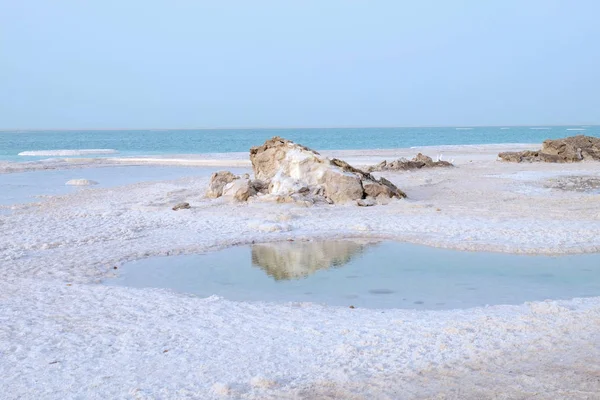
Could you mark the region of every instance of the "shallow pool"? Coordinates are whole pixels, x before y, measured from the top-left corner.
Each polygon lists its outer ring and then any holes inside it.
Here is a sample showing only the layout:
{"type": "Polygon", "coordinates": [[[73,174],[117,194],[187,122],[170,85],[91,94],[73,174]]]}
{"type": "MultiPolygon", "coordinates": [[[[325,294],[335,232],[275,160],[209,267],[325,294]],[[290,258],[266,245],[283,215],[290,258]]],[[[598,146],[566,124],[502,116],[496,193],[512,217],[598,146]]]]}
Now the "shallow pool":
{"type": "Polygon", "coordinates": [[[595,296],[600,295],[600,254],[552,257],[454,251],[395,242],[376,242],[365,240],[338,240],[334,241],[288,242],[235,247],[207,254],[150,258],[125,264],[119,271],[119,276],[106,282],[110,285],[162,288],[202,296],[219,295],[231,300],[252,301],[295,301],[324,303],[332,305],[377,308],[447,309],[503,304],[518,304],[528,301],[595,296]]]}

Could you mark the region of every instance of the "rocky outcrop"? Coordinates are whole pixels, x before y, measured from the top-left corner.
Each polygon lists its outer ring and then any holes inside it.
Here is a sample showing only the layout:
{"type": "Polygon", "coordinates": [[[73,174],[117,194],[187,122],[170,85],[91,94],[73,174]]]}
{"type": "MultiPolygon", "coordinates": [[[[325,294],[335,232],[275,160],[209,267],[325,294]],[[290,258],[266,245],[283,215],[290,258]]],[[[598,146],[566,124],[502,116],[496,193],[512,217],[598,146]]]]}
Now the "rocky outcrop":
{"type": "Polygon", "coordinates": [[[325,158],[315,151],[280,137],[274,137],[260,146],[250,148],[250,158],[256,180],[252,180],[247,177],[238,177],[227,171],[216,172],[212,175],[206,196],[210,198],[225,197],[237,201],[245,201],[256,196],[274,200],[278,202],[293,202],[309,205],[317,202],[338,203],[355,202],[359,200],[369,200],[361,204],[384,203],[392,198],[403,198],[407,196],[391,182],[383,178],[378,179],[368,173],[356,168],[341,160],[325,158]]]}
{"type": "Polygon", "coordinates": [[[405,158],[401,158],[397,160],[389,162],[389,163],[385,160],[378,164],[368,167],[367,172],[386,171],[390,170],[394,171],[413,170],[424,168],[447,167],[451,167],[454,165],[450,162],[440,160],[434,161],[431,157],[418,153],[413,159],[409,160],[405,158]]]}
{"type": "Polygon", "coordinates": [[[566,163],[577,162],[585,160],[593,160],[600,161],[600,138],[581,135],[554,140],[550,139],[543,142],[542,149],[538,151],[504,152],[498,155],[503,161],[514,162],[543,162],[566,163]]]}

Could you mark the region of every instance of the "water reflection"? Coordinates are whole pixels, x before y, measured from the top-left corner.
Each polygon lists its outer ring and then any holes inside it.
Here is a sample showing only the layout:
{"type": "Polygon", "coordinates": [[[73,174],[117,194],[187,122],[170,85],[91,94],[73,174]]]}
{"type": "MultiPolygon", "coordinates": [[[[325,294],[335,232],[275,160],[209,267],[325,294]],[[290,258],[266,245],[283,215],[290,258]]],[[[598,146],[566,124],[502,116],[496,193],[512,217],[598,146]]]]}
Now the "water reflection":
{"type": "Polygon", "coordinates": [[[374,246],[377,242],[340,240],[340,241],[306,242],[293,242],[258,244],[252,246],[252,265],[260,268],[276,280],[289,280],[305,278],[318,271],[341,267],[365,251],[367,247],[374,246]]]}
{"type": "Polygon", "coordinates": [[[600,295],[600,254],[553,257],[466,252],[453,251],[393,242],[378,242],[370,240],[338,240],[334,241],[295,242],[234,247],[200,255],[188,255],[150,258],[129,263],[119,270],[112,284],[137,287],[161,287],[205,297],[217,294],[231,300],[284,302],[291,301],[307,301],[344,306],[384,308],[441,309],[474,307],[489,304],[520,304],[524,302],[600,295]]]}

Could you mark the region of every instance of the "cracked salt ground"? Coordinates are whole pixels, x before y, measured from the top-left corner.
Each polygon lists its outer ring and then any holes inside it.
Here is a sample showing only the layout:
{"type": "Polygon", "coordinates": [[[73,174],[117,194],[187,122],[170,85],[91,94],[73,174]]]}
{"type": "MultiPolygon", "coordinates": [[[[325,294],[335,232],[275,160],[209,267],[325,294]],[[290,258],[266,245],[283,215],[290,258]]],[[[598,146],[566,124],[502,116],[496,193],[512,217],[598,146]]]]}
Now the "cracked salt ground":
{"type": "Polygon", "coordinates": [[[109,285],[164,288],[205,297],[219,295],[227,299],[243,301],[311,302],[342,306],[377,308],[451,309],[503,304],[519,304],[529,301],[566,299],[600,295],[600,258],[599,254],[555,257],[463,252],[425,247],[395,242],[379,242],[364,240],[271,243],[237,247],[204,254],[153,258],[125,264],[118,277],[107,281],[109,285]]]}

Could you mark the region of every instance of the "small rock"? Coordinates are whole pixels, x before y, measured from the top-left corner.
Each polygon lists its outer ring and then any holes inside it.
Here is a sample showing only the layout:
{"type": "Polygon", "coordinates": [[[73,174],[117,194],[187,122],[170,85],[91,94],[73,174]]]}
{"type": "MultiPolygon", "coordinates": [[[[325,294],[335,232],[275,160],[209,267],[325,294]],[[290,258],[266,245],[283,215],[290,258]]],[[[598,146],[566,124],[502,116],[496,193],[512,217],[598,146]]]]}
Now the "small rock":
{"type": "Polygon", "coordinates": [[[222,193],[223,197],[229,198],[239,202],[247,201],[249,197],[255,195],[256,192],[250,180],[245,178],[240,178],[242,179],[237,179],[227,184],[223,189],[222,193]]]}
{"type": "Polygon", "coordinates": [[[266,194],[268,191],[268,183],[258,179],[250,180],[250,184],[254,190],[257,194],[258,195],[266,194]]]}
{"type": "Polygon", "coordinates": [[[172,210],[175,211],[182,209],[189,209],[191,208],[189,203],[185,202],[181,202],[183,203],[179,203],[172,207],[172,210]]]}
{"type": "Polygon", "coordinates": [[[376,205],[376,203],[375,199],[371,198],[367,198],[365,199],[361,199],[357,200],[357,205],[363,207],[367,207],[376,205]]]}
{"type": "Polygon", "coordinates": [[[235,175],[228,171],[220,171],[212,174],[210,180],[209,187],[206,193],[206,198],[217,198],[222,196],[224,187],[235,180],[239,178],[235,176],[235,175]]]}

